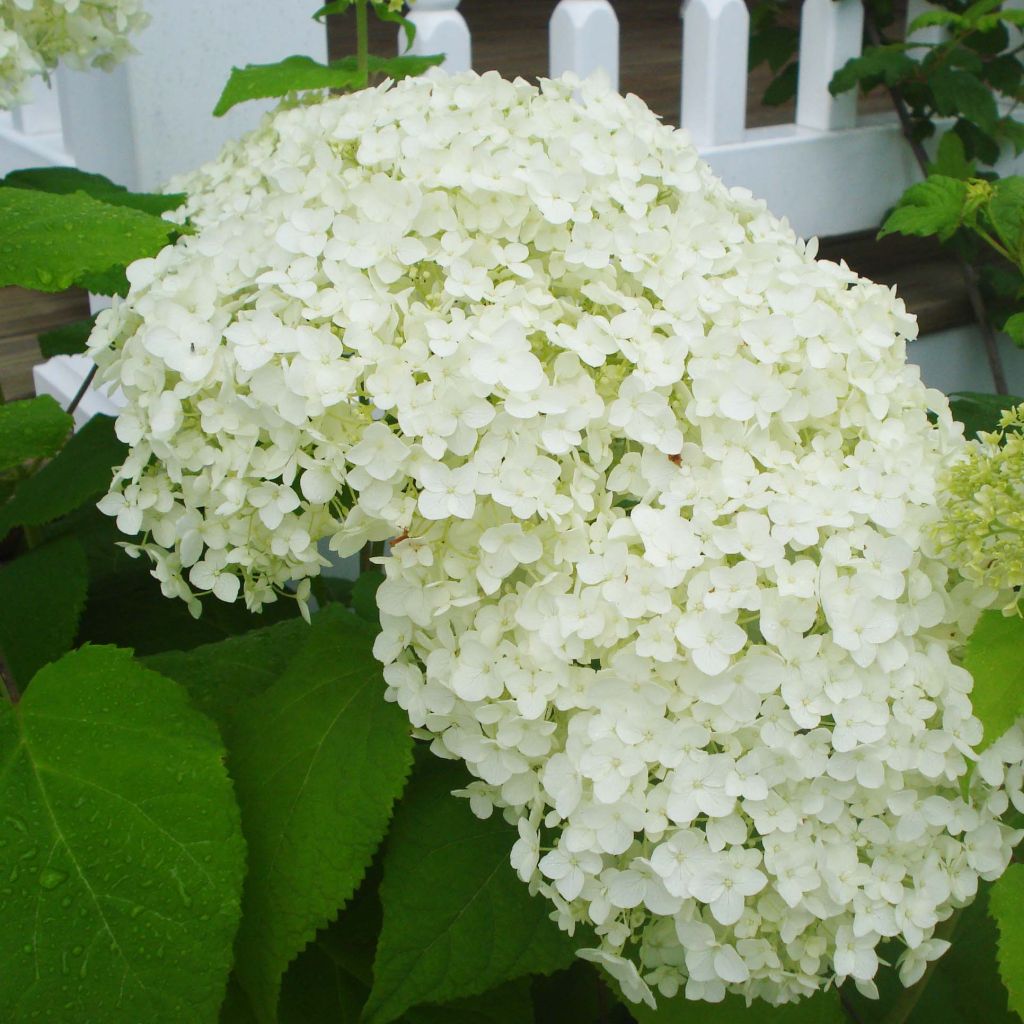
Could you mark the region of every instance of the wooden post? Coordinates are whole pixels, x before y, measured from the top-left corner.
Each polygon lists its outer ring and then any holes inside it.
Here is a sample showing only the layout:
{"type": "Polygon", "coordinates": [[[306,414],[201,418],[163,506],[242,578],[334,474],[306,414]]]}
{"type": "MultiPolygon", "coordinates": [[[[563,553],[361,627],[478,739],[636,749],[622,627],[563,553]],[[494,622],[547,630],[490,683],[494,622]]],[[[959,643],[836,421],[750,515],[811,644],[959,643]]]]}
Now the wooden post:
{"type": "Polygon", "coordinates": [[[852,90],[834,98],[829,91],[829,84],[836,71],[861,53],[864,13],[862,0],[804,0],[801,16],[796,124],[822,131],[832,131],[853,127],[856,121],[856,91],[852,90]]]}
{"type": "Polygon", "coordinates": [[[574,72],[584,79],[599,70],[607,75],[613,90],[619,88],[619,22],[610,2],[606,0],[560,0],[553,13],[549,23],[549,62],[551,78],[558,77],[567,72],[574,72]]]}
{"type": "MultiPolygon", "coordinates": [[[[470,31],[464,18],[458,10],[460,0],[417,0],[405,16],[416,25],[417,33],[410,52],[417,55],[445,54],[444,70],[453,74],[472,69],[472,52],[470,31]]],[[[403,52],[406,44],[404,29],[399,34],[399,52],[403,52]]]]}
{"type": "Polygon", "coordinates": [[[745,129],[747,72],[749,40],[749,15],[744,0],[688,0],[683,11],[683,46],[681,123],[699,148],[741,141],[745,129]]]}

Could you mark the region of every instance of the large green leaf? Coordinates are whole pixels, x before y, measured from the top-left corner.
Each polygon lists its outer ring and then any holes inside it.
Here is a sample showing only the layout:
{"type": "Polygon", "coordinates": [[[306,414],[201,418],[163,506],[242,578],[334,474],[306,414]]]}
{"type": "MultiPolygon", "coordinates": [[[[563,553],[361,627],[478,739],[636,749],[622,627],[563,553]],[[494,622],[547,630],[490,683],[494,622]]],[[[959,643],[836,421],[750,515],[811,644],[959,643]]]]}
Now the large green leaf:
{"type": "Polygon", "coordinates": [[[128,207],[158,216],[163,213],[175,210],[184,203],[187,197],[183,194],[169,194],[133,193],[102,175],[83,171],[72,167],[40,167],[14,171],[1,181],[0,185],[60,194],[81,192],[109,205],[128,207]]]}
{"type": "Polygon", "coordinates": [[[225,734],[231,728],[239,708],[252,698],[266,690],[282,676],[289,663],[310,637],[311,627],[299,616],[187,651],[172,651],[156,654],[146,659],[147,666],[181,683],[188,691],[195,706],[216,721],[225,734]]]}
{"type": "Polygon", "coordinates": [[[87,564],[82,546],[72,537],[64,537],[27,553],[0,568],[0,649],[11,673],[20,687],[24,688],[42,666],[62,656],[72,647],[87,589],[87,564]]]}
{"type": "Polygon", "coordinates": [[[999,928],[998,949],[998,962],[1000,975],[1009,995],[1009,1008],[1024,1018],[1024,919],[1021,912],[1024,907],[1024,865],[1012,864],[1005,873],[993,886],[990,893],[990,910],[999,928]]]}
{"type": "Polygon", "coordinates": [[[88,339],[95,324],[96,317],[92,316],[86,319],[62,326],[39,334],[38,341],[41,354],[48,359],[58,355],[67,355],[85,352],[88,339]]]}
{"type": "Polygon", "coordinates": [[[244,864],[238,812],[224,765],[224,751],[214,725],[190,707],[182,687],[136,664],[125,650],[87,647],[40,671],[20,704],[0,706],[0,820],[3,824],[3,927],[0,931],[0,1018],[7,1024],[202,1024],[216,1020],[230,965],[244,864]]]}
{"type": "Polygon", "coordinates": [[[484,821],[475,817],[466,802],[450,795],[468,781],[461,767],[432,758],[418,772],[396,812],[385,853],[382,887],[383,926],[374,966],[374,988],[363,1015],[367,1024],[385,1024],[400,1017],[408,1009],[423,1003],[440,1003],[481,993],[507,981],[533,973],[548,973],[566,966],[574,956],[571,940],[550,921],[550,904],[533,896],[513,872],[508,859],[516,835],[498,815],[484,821]]]}
{"type": "Polygon", "coordinates": [[[968,642],[964,664],[975,680],[971,695],[974,713],[984,726],[984,739],[979,749],[988,745],[1008,730],[1024,708],[1024,620],[1017,616],[1004,616],[998,611],[988,611],[981,616],[968,642]]]}
{"type": "Polygon", "coordinates": [[[397,705],[386,703],[380,667],[371,654],[373,632],[345,609],[331,607],[318,614],[305,644],[279,681],[239,710],[228,735],[231,769],[237,786],[250,853],[243,919],[238,938],[238,975],[261,1021],[274,1021],[282,976],[288,964],[353,895],[386,831],[393,804],[405,785],[412,755],[408,721],[397,705]]]}
{"type": "Polygon", "coordinates": [[[79,192],[63,194],[0,186],[0,222],[5,227],[0,235],[0,286],[13,285],[50,292],[61,291],[83,280],[86,275],[101,273],[141,258],[155,255],[180,228],[149,213],[123,206],[115,206],[79,192]]]}
{"type": "MultiPolygon", "coordinates": [[[[362,79],[355,57],[346,57],[325,65],[305,56],[291,56],[277,63],[234,68],[213,112],[215,116],[221,116],[237,104],[252,100],[284,97],[291,92],[327,89],[349,90],[360,86],[362,79]]],[[[386,75],[396,80],[421,74],[429,68],[443,62],[443,55],[403,56],[390,58],[368,57],[368,72],[386,75]]]]}
{"type": "Polygon", "coordinates": [[[50,395],[0,405],[0,473],[29,460],[48,457],[54,454],[61,446],[73,427],[73,420],[50,395]]]}
{"type": "Polygon", "coordinates": [[[0,508],[0,537],[14,526],[39,526],[75,510],[92,499],[98,499],[109,487],[114,469],[124,461],[125,447],[115,436],[113,419],[106,416],[95,416],[73,436],[57,456],[36,474],[22,483],[11,500],[0,508]]]}
{"type": "Polygon", "coordinates": [[[1024,399],[1013,396],[973,392],[954,392],[948,396],[951,411],[955,419],[964,424],[964,437],[973,438],[981,431],[991,432],[997,429],[1004,410],[1022,403],[1024,399]]]}

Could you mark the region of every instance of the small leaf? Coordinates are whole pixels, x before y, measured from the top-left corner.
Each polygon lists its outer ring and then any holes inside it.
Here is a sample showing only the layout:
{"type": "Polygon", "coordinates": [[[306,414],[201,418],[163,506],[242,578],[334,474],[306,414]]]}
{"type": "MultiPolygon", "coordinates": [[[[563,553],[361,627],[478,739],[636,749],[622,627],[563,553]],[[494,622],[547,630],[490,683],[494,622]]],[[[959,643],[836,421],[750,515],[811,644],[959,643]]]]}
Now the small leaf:
{"type": "Polygon", "coordinates": [[[939,142],[936,161],[929,165],[928,171],[929,175],[935,175],[964,180],[976,177],[976,170],[974,164],[966,158],[962,139],[955,132],[946,132],[939,142]]]}
{"type": "Polygon", "coordinates": [[[1009,1008],[1024,1018],[1024,921],[1020,911],[1024,904],[1024,864],[1011,864],[1003,875],[993,886],[990,893],[990,911],[999,928],[998,951],[997,956],[1001,978],[1009,993],[1009,1008]]]}
{"type": "Polygon", "coordinates": [[[238,943],[238,976],[262,1022],[274,1022],[282,977],[288,964],[353,895],[387,829],[393,803],[402,790],[412,761],[408,719],[399,707],[385,701],[381,670],[371,651],[373,632],[346,610],[334,607],[319,613],[302,650],[277,682],[239,711],[228,735],[232,774],[236,782],[250,854],[238,943]]]}
{"type": "MultiPolygon", "coordinates": [[[[1014,342],[1017,346],[1024,347],[1024,313],[1017,313],[1010,316],[1003,325],[1002,329],[1014,342]]],[[[1016,400],[1016,404],[1019,404],[1019,400],[1016,400]]],[[[990,426],[989,430],[994,429],[990,426]]]]}
{"type": "Polygon", "coordinates": [[[221,116],[240,103],[257,99],[278,98],[297,91],[328,89],[349,89],[359,84],[360,78],[354,57],[346,58],[327,65],[321,64],[309,57],[295,55],[273,64],[249,65],[243,68],[234,68],[213,112],[215,116],[221,116]]]}
{"type": "Polygon", "coordinates": [[[481,993],[501,983],[533,973],[550,973],[571,963],[573,943],[549,918],[550,906],[542,899],[530,896],[527,886],[516,877],[508,861],[516,833],[497,815],[485,821],[475,817],[466,802],[450,795],[467,782],[463,769],[431,757],[414,779],[396,812],[384,855],[382,888],[383,925],[374,966],[374,988],[363,1014],[365,1024],[386,1024],[420,1003],[437,1003],[481,993]]]}
{"type": "Polygon", "coordinates": [[[44,665],[59,658],[72,648],[87,589],[87,564],[83,548],[73,537],[66,537],[30,551],[0,568],[0,649],[16,681],[23,689],[44,665]]]}
{"type": "Polygon", "coordinates": [[[432,67],[443,64],[445,57],[443,53],[433,55],[405,55],[388,58],[369,56],[369,69],[371,73],[382,74],[396,81],[410,77],[417,77],[432,67]]]}
{"type": "Polygon", "coordinates": [[[907,27],[907,38],[922,29],[932,27],[948,27],[952,28],[958,26],[962,20],[962,16],[951,11],[937,10],[930,10],[916,17],[907,27]]]}
{"type": "Polygon", "coordinates": [[[348,8],[352,6],[355,0],[332,0],[314,13],[313,18],[316,20],[321,20],[330,15],[339,15],[345,12],[348,8]]]}
{"type": "Polygon", "coordinates": [[[992,225],[1000,239],[1018,263],[1024,261],[1024,176],[1010,176],[999,179],[993,183],[994,193],[987,207],[987,213],[992,225]]]}
{"type": "Polygon", "coordinates": [[[101,1022],[105,1024],[176,1024],[215,1021],[230,967],[245,859],[238,812],[223,762],[224,750],[213,724],[191,708],[180,686],[138,666],[127,651],[87,647],[40,671],[19,705],[0,705],[0,761],[4,774],[0,795],[6,881],[0,937],[0,1018],[9,1022],[101,1022]]]}
{"type": "Polygon", "coordinates": [[[773,72],[778,72],[797,54],[799,33],[792,27],[773,24],[756,31],[751,31],[748,59],[748,68],[753,69],[765,62],[773,72]]]}
{"type": "Polygon", "coordinates": [[[798,64],[794,62],[785,68],[781,73],[777,75],[767,87],[763,96],[763,102],[769,106],[776,106],[784,104],[793,99],[796,94],[798,81],[798,64]]]}
{"type": "Polygon", "coordinates": [[[639,1024],[733,1024],[738,1021],[744,1024],[835,1024],[846,1019],[837,994],[833,989],[796,1002],[776,1007],[756,998],[748,1008],[743,998],[730,994],[720,1003],[687,1000],[681,992],[671,999],[659,998],[656,1012],[643,1004],[629,1004],[629,1010],[639,1024]]]}
{"type": "Polygon", "coordinates": [[[984,727],[984,738],[978,750],[985,748],[1010,728],[1024,707],[1024,621],[1016,616],[1004,616],[998,611],[988,611],[982,615],[968,641],[964,665],[974,678],[971,699],[974,713],[984,727]]]}
{"type": "Polygon", "coordinates": [[[0,286],[13,285],[49,292],[61,291],[82,281],[85,275],[100,273],[156,254],[181,227],[142,211],[99,201],[83,193],[60,194],[3,186],[0,190],[0,221],[5,226],[0,238],[0,286]]]}
{"type": "Polygon", "coordinates": [[[950,237],[961,223],[968,192],[967,183],[937,174],[908,188],[879,231],[879,238],[895,233],[925,237],[936,235],[941,239],[950,237]]]}
{"type": "Polygon", "coordinates": [[[74,435],[54,459],[33,476],[23,482],[9,502],[0,508],[0,537],[14,526],[36,526],[44,524],[72,511],[91,499],[97,498],[108,489],[114,468],[123,462],[126,450],[114,433],[113,418],[105,416],[95,416],[74,435]]]}
{"type": "MultiPolygon", "coordinates": [[[[0,405],[0,472],[7,471],[27,461],[52,456],[61,446],[73,428],[73,421],[50,395],[0,405]]],[[[0,537],[5,532],[0,527],[0,537]]]]}
{"type": "Polygon", "coordinates": [[[68,355],[81,353],[86,350],[87,342],[95,323],[95,315],[88,318],[41,333],[38,337],[38,343],[42,355],[47,359],[60,355],[68,355]]]}
{"type": "Polygon", "coordinates": [[[379,20],[397,24],[403,29],[406,37],[405,53],[412,47],[416,33],[416,26],[412,21],[404,16],[398,11],[391,10],[386,0],[371,0],[374,11],[379,20]]]}
{"type": "Polygon", "coordinates": [[[975,124],[984,132],[990,134],[995,131],[999,114],[995,98],[989,88],[976,76],[967,71],[950,68],[941,68],[929,76],[928,82],[933,94],[937,111],[941,114],[949,116],[959,114],[975,124]]]}
{"type": "Polygon", "coordinates": [[[907,44],[892,44],[884,46],[871,48],[861,56],[850,60],[834,75],[829,85],[829,89],[832,95],[838,95],[853,88],[860,84],[865,88],[880,82],[892,85],[898,84],[902,78],[914,73],[918,65],[905,52],[907,44]]]}
{"type": "Polygon", "coordinates": [[[102,175],[82,171],[72,167],[42,167],[14,171],[0,182],[0,186],[21,188],[59,194],[81,192],[110,205],[128,207],[156,215],[175,210],[183,204],[187,197],[183,194],[169,194],[133,193],[102,175]]]}

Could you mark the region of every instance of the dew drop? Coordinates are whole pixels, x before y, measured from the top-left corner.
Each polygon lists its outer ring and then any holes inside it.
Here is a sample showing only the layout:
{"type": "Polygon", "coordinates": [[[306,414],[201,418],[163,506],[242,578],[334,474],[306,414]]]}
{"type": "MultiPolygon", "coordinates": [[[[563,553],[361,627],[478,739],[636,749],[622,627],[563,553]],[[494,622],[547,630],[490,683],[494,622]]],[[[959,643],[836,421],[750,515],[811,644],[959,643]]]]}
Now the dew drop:
{"type": "Polygon", "coordinates": [[[45,889],[49,890],[53,890],[66,880],[68,876],[65,872],[50,868],[46,868],[41,871],[38,877],[39,885],[45,889]]]}

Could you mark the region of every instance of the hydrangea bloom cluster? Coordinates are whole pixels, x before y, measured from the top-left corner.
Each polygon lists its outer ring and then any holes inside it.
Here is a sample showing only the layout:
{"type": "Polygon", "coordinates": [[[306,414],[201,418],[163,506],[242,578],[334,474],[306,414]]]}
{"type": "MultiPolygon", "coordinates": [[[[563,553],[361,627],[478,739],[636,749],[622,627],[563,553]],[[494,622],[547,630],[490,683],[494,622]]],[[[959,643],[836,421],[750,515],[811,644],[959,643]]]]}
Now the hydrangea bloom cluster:
{"type": "Polygon", "coordinates": [[[91,65],[108,69],[130,52],[128,36],[144,27],[148,19],[143,9],[143,0],[0,0],[0,109],[7,109],[25,98],[25,87],[31,76],[48,74],[62,60],[77,69],[91,65]]]}
{"type": "Polygon", "coordinates": [[[989,596],[951,574],[932,549],[938,477],[964,447],[942,395],[925,389],[904,354],[916,324],[892,293],[816,256],[749,194],[717,182],[682,134],[661,125],[640,101],[570,79],[540,84],[467,75],[432,77],[280,111],[185,184],[195,234],[130,269],[131,294],[101,317],[91,343],[96,360],[129,399],[117,429],[132,451],[102,506],[151,558],[166,593],[196,603],[201,592],[257,607],[320,570],[319,538],[343,555],[392,537],[378,599],[383,627],[376,644],[388,690],[440,756],[462,759],[476,778],[466,791],[478,815],[499,808],[519,831],[510,859],[523,880],[551,900],[561,927],[592,924],[600,944],[582,954],[607,966],[633,1000],[675,995],[714,1001],[731,992],[785,1003],[846,977],[871,992],[883,940],[900,941],[899,974],[909,984],[947,947],[934,928],[1006,867],[1017,833],[1000,821],[1012,798],[1020,807],[1024,736],[1017,729],[986,752],[985,772],[974,769],[971,679],[952,657],[989,596]]]}
{"type": "Polygon", "coordinates": [[[1019,603],[1019,588],[1024,585],[1024,409],[1023,405],[1004,411],[998,431],[982,434],[979,441],[967,448],[966,457],[951,469],[942,498],[944,514],[936,530],[936,535],[948,559],[964,577],[987,587],[1007,593],[1006,613],[1015,613],[1019,603]]]}

